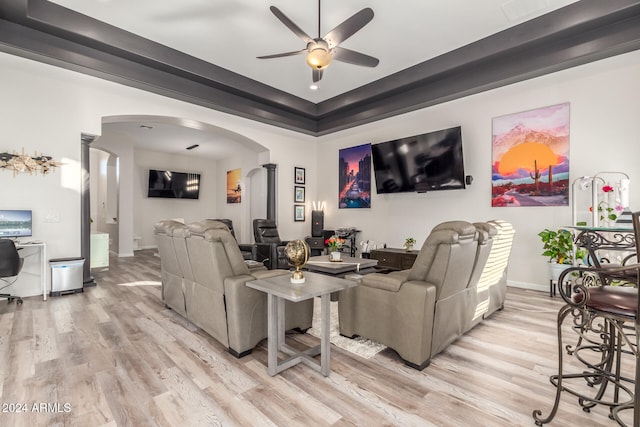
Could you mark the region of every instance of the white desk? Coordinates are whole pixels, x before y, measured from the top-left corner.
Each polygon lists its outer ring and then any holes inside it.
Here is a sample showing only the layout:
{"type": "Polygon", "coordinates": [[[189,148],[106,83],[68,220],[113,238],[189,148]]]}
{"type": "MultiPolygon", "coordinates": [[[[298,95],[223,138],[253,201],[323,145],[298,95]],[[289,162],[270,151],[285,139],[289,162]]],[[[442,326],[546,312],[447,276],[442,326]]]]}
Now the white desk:
{"type": "Polygon", "coordinates": [[[27,258],[34,255],[38,253],[40,257],[40,272],[41,286],[43,298],[46,302],[47,296],[47,264],[46,245],[44,242],[32,243],[28,243],[16,243],[16,248],[21,248],[22,250],[20,254],[22,258],[27,258]],[[38,251],[36,252],[30,251],[34,248],[38,251]]]}

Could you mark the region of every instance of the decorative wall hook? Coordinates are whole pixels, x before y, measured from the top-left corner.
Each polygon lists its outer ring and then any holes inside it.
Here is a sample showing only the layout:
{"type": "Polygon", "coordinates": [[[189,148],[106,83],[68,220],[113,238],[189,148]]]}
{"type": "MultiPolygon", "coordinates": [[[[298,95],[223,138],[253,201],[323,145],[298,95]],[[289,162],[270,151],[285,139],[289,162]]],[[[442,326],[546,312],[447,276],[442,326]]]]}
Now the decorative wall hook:
{"type": "Polygon", "coordinates": [[[49,156],[34,154],[34,156],[30,156],[24,153],[24,147],[21,155],[16,152],[12,154],[5,152],[0,154],[0,169],[5,170],[5,169],[13,171],[14,177],[21,172],[27,172],[31,174],[40,172],[41,174],[45,175],[55,170],[56,167],[64,164],[62,163],[56,162],[49,156]]]}

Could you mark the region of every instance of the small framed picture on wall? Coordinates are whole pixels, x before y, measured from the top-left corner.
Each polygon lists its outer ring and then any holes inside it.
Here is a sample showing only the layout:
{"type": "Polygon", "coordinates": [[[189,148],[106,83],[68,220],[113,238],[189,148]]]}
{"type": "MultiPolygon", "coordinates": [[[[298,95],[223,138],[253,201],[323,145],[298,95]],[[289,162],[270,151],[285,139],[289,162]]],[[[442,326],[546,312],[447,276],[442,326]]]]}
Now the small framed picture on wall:
{"type": "Polygon", "coordinates": [[[294,189],[294,202],[297,203],[304,203],[305,201],[305,187],[299,186],[295,186],[294,189]]]}
{"type": "Polygon", "coordinates": [[[295,184],[305,184],[305,169],[300,167],[294,167],[294,170],[295,184]]]}
{"type": "Polygon", "coordinates": [[[305,206],[303,205],[294,205],[294,221],[298,222],[299,221],[305,221],[305,206]]]}

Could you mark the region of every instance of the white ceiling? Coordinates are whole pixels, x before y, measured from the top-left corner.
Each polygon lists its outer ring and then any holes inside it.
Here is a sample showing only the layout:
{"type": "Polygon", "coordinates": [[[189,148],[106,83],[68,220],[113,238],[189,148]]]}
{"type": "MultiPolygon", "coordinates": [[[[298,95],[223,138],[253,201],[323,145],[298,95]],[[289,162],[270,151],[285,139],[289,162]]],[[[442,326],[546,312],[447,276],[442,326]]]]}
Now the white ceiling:
{"type": "Polygon", "coordinates": [[[223,159],[235,156],[241,156],[257,151],[249,142],[230,132],[223,129],[199,126],[197,122],[182,123],[178,120],[169,121],[153,117],[146,118],[142,117],[135,117],[130,119],[116,120],[103,124],[102,129],[103,135],[125,135],[128,140],[133,141],[135,148],[184,156],[190,156],[213,159],[223,159]],[[200,146],[190,150],[186,148],[195,144],[200,146]]]}
{"type": "Polygon", "coordinates": [[[303,55],[272,59],[255,59],[260,56],[304,49],[305,44],[271,13],[269,6],[274,5],[310,36],[317,36],[318,5],[316,0],[51,0],[55,3],[240,74],[315,103],[333,97],[503,30],[577,1],[574,0],[323,0],[321,17],[323,35],[364,7],[371,7],[375,14],[374,19],[340,46],[379,58],[380,64],[375,68],[366,68],[334,61],[325,71],[318,91],[310,91],[311,71],[303,55]]]}

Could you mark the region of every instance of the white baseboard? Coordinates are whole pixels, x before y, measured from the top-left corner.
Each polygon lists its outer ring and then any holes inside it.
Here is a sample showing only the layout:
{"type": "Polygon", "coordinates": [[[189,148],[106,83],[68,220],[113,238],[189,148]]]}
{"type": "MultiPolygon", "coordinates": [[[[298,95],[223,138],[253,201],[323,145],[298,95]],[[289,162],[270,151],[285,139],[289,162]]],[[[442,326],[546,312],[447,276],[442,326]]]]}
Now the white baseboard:
{"type": "Polygon", "coordinates": [[[545,292],[549,292],[549,284],[543,285],[535,283],[515,281],[508,281],[506,286],[510,286],[512,287],[532,290],[545,292]]]}

